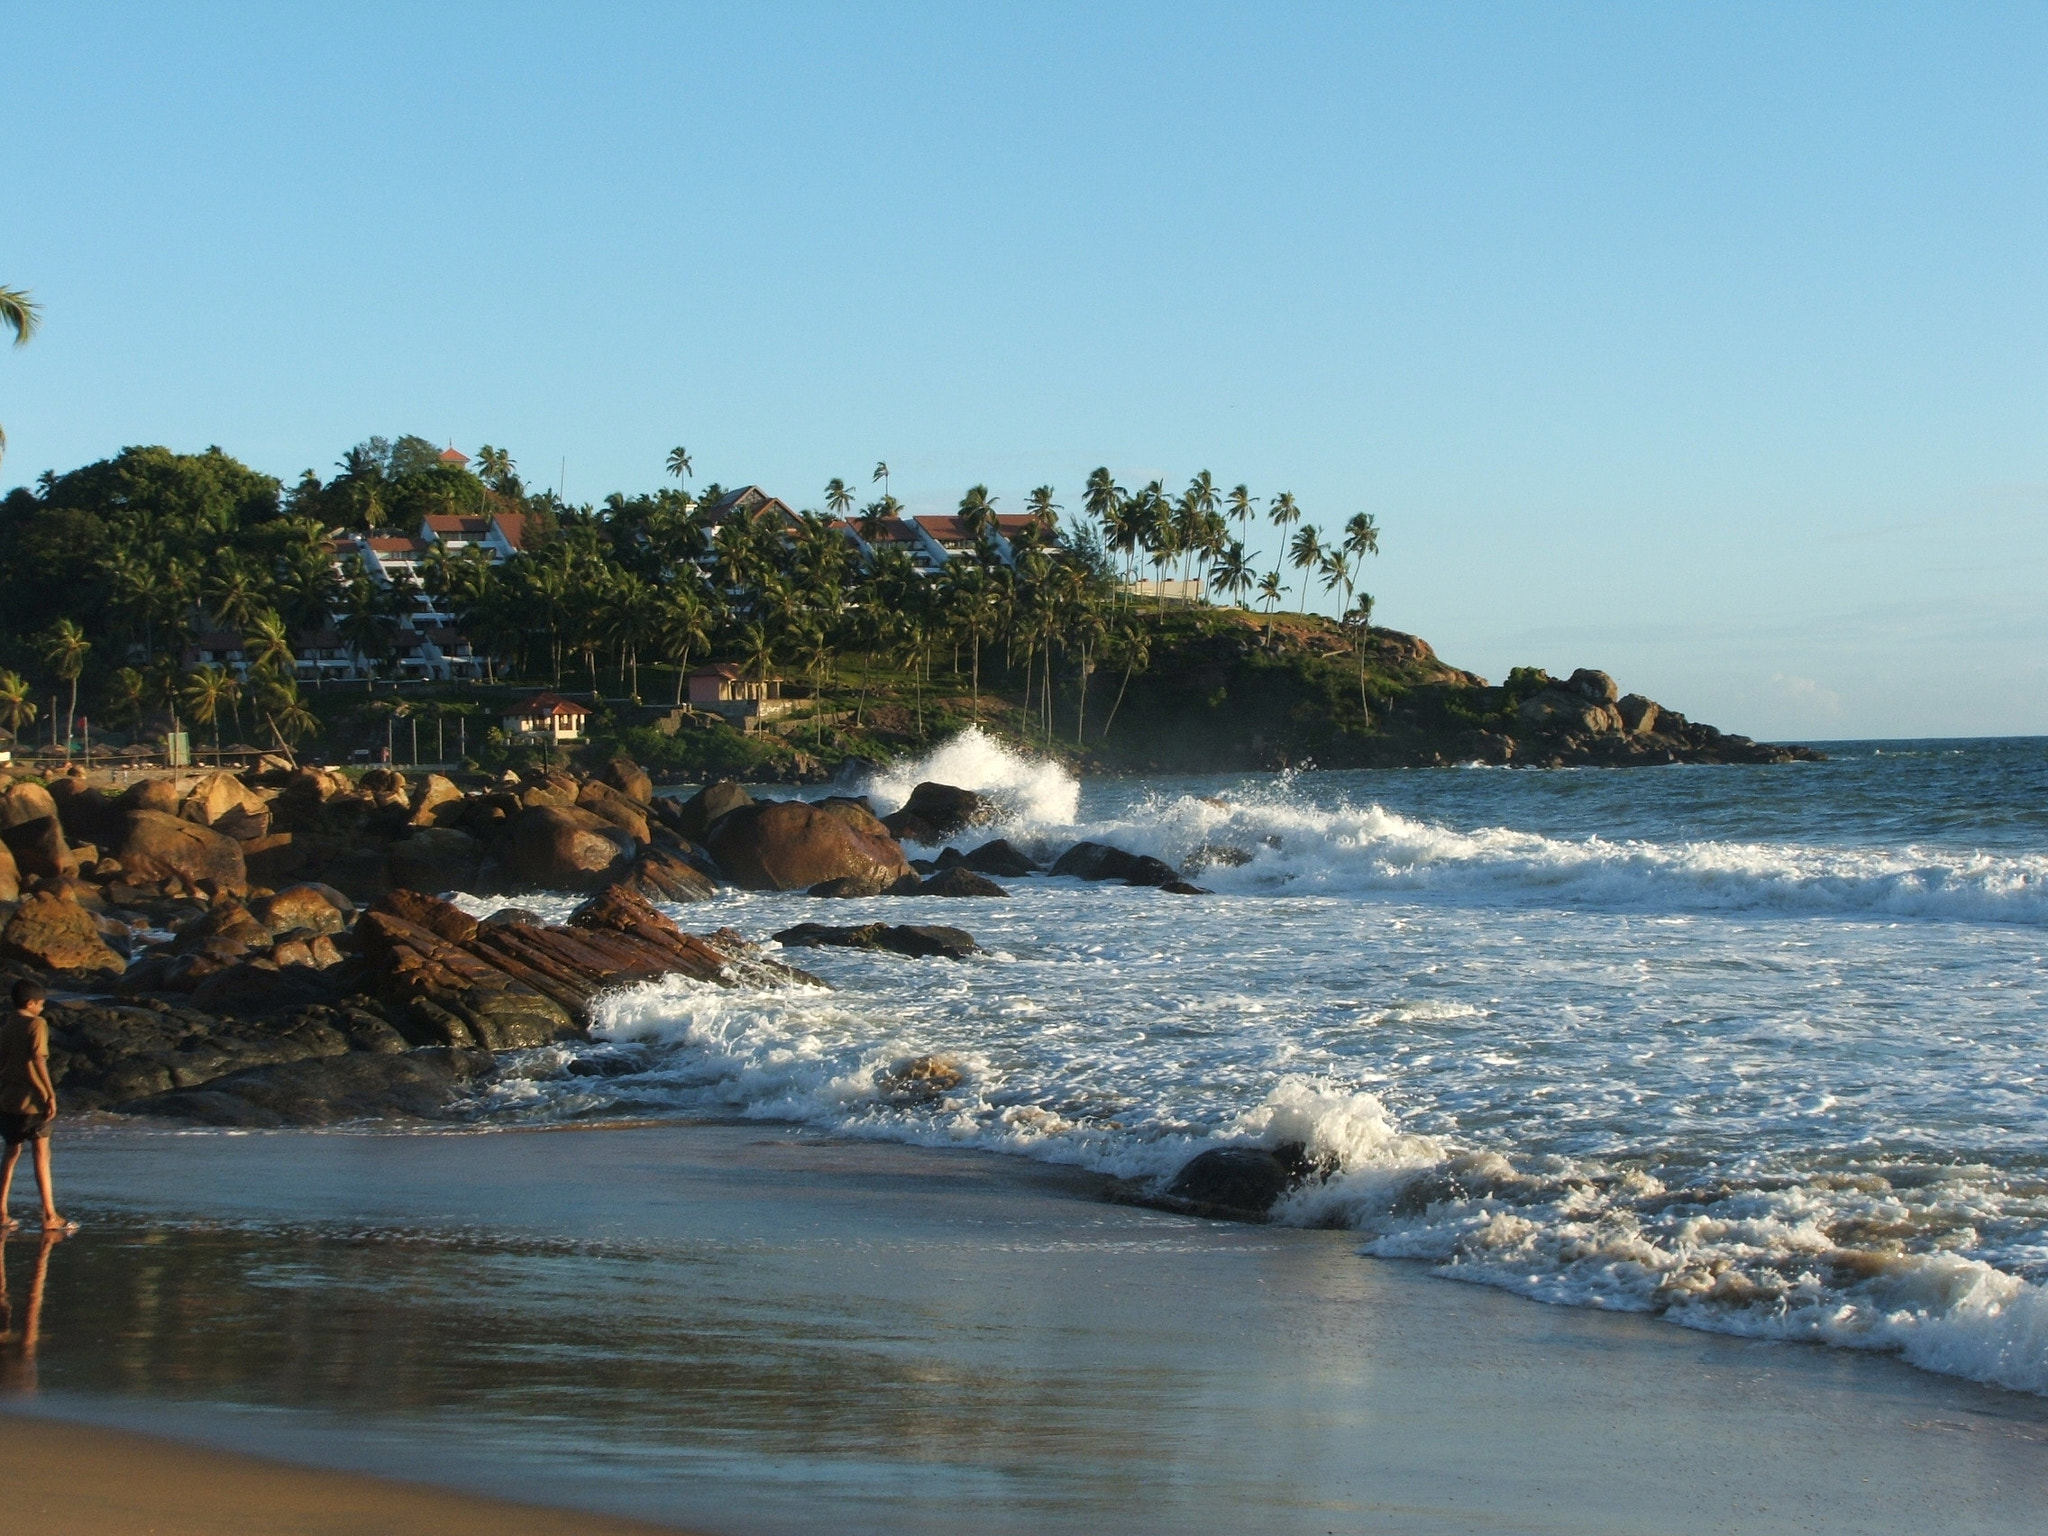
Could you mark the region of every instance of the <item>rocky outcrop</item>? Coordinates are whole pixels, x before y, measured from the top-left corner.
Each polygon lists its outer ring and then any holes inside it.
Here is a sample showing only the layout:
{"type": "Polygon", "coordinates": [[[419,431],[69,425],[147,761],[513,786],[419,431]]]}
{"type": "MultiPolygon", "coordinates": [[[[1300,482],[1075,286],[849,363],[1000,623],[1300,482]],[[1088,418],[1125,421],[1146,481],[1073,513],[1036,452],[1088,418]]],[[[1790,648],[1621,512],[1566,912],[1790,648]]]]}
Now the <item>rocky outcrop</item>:
{"type": "Polygon", "coordinates": [[[64,838],[59,820],[54,813],[17,822],[0,829],[0,841],[8,850],[21,879],[61,879],[77,874],[78,862],[64,838]]]}
{"type": "Polygon", "coordinates": [[[392,846],[386,860],[391,880],[397,886],[431,891],[470,890],[477,886],[485,858],[485,848],[475,837],[452,826],[421,825],[392,846]]]}
{"type": "Polygon", "coordinates": [[[628,799],[645,805],[654,801],[654,790],[651,777],[635,762],[623,756],[614,756],[599,769],[595,777],[597,782],[610,786],[628,799]]]}
{"type": "Polygon", "coordinates": [[[370,1119],[440,1120],[458,1117],[453,1105],[489,1076],[497,1062],[487,1050],[444,1048],[415,1050],[400,1054],[356,1052],[246,1070],[210,1080],[202,1087],[167,1092],[122,1104],[124,1111],[230,1127],[326,1126],[370,1119]]]}
{"type": "Polygon", "coordinates": [[[971,935],[956,928],[938,925],[890,925],[878,922],[855,926],[835,926],[812,923],[800,924],[773,935],[775,941],[788,948],[825,946],[887,951],[916,958],[934,957],[963,958],[979,951],[971,935]]]}
{"type": "Polygon", "coordinates": [[[888,884],[912,872],[899,844],[870,815],[864,818],[875,827],[868,831],[855,807],[843,803],[814,805],[796,801],[750,803],[725,813],[711,826],[706,843],[710,854],[737,885],[750,890],[801,890],[829,881],[848,879],[888,884]]]}
{"type": "Polygon", "coordinates": [[[1069,876],[1089,881],[1119,880],[1131,886],[1164,886],[1179,879],[1178,872],[1171,866],[1153,856],[1135,855],[1108,845],[1085,841],[1072,846],[1056,860],[1049,873],[1054,876],[1069,876]]]}

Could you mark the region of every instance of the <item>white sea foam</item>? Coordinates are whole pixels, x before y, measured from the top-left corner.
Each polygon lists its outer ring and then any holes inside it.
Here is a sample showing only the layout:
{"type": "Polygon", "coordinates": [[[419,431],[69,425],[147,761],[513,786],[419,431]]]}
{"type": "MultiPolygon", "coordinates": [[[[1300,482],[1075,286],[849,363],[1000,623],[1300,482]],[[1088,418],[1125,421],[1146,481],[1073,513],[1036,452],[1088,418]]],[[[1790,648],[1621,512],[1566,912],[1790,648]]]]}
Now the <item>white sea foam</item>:
{"type": "MultiPolygon", "coordinates": [[[[832,921],[959,922],[988,952],[962,964],[813,949],[788,955],[839,990],[729,991],[671,979],[603,999],[590,1054],[629,1055],[641,1070],[617,1077],[570,1077],[551,1056],[493,1090],[493,1110],[514,1117],[700,1111],[799,1121],[849,1134],[1026,1154],[1156,1183],[1207,1146],[1303,1142],[1334,1171],[1283,1202],[1278,1220],[1351,1227],[1368,1252],[1430,1260],[1446,1274],[1554,1303],[1654,1312],[1693,1327],[1892,1351],[1926,1368],[2048,1394],[2048,1182],[2037,1171],[2048,1128],[2048,1077],[2040,1068],[2048,862],[2015,833],[2003,853],[1842,835],[1823,800],[1760,837],[1738,813],[1709,822],[1724,838],[1677,835],[1704,822],[1643,807],[1716,781],[1676,772],[1594,779],[1594,806],[1628,802],[1627,837],[1589,813],[1573,828],[1538,775],[1483,775],[1479,815],[1393,810],[1341,781],[1284,778],[1204,788],[1078,785],[1059,768],[970,734],[868,786],[884,809],[928,777],[988,792],[1002,809],[994,834],[1052,852],[1083,836],[1174,861],[1219,894],[1205,900],[1067,880],[1017,879],[1008,902],[889,898],[833,904],[832,921]],[[958,1081],[901,1074],[919,1056],[949,1063],[958,1081]]],[[[726,892],[712,904],[670,909],[692,929],[729,924],[760,940],[821,910],[800,894],[726,892]]],[[[1881,826],[1911,830],[1895,799],[1881,826]]]]}
{"type": "Polygon", "coordinates": [[[1006,819],[1036,828],[1071,825],[1078,812],[1080,785],[1073,775],[1058,763],[1008,747],[975,727],[968,727],[921,758],[880,771],[863,788],[881,810],[900,809],[918,783],[932,781],[974,791],[996,800],[1006,819]]]}

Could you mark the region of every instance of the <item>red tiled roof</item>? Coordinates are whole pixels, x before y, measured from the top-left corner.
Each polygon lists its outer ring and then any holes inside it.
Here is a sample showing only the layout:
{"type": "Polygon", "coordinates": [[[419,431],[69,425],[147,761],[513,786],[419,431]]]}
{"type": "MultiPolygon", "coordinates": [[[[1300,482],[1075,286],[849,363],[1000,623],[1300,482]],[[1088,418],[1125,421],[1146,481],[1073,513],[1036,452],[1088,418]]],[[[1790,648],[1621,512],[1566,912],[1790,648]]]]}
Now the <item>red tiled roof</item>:
{"type": "Polygon", "coordinates": [[[924,530],[943,545],[971,545],[974,541],[969,533],[963,520],[956,516],[922,516],[914,519],[924,530]]]}
{"type": "Polygon", "coordinates": [[[468,461],[468,456],[453,449],[452,445],[439,455],[439,462],[460,465],[466,465],[468,461]]]}
{"type": "Polygon", "coordinates": [[[493,519],[506,542],[515,550],[523,550],[525,546],[525,530],[526,518],[524,514],[514,513],[498,513],[493,519]]]}
{"type": "Polygon", "coordinates": [[[488,532],[490,519],[483,517],[474,517],[455,515],[428,515],[425,519],[426,525],[437,535],[459,535],[471,539],[480,538],[488,532]]]}
{"type": "Polygon", "coordinates": [[[377,537],[373,536],[365,541],[370,549],[379,554],[424,554],[426,545],[418,539],[406,537],[377,537]]]}
{"type": "Polygon", "coordinates": [[[544,693],[507,712],[520,717],[556,717],[564,715],[587,715],[592,712],[584,706],[551,693],[544,693]]]}
{"type": "Polygon", "coordinates": [[[714,677],[729,679],[742,677],[746,670],[741,664],[730,662],[715,662],[698,667],[692,671],[691,677],[714,677]]]}

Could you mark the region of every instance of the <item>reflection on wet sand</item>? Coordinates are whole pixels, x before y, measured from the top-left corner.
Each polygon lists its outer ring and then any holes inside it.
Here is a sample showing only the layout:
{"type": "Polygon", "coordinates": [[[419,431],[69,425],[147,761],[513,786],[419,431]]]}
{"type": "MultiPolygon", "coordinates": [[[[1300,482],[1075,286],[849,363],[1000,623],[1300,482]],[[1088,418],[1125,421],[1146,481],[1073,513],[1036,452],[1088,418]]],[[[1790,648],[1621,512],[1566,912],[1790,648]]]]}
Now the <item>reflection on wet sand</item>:
{"type": "Polygon", "coordinates": [[[65,1229],[47,1230],[29,1241],[0,1240],[0,1395],[15,1397],[32,1396],[38,1391],[37,1362],[42,1313],[52,1250],[68,1235],[65,1229]],[[17,1316],[8,1276],[13,1249],[32,1249],[26,1293],[17,1316]]]}
{"type": "Polygon", "coordinates": [[[1359,1257],[1352,1235],[1207,1224],[1097,1201],[1087,1176],[1011,1160],[836,1141],[772,1127],[734,1125],[495,1135],[81,1138],[75,1165],[93,1223],[66,1248],[42,1306],[41,1409],[275,1456],[725,1531],[956,1532],[1406,1531],[1639,1532],[1644,1507],[1684,1511],[1676,1525],[1740,1532],[1814,1531],[2031,1531],[2048,1488],[2048,1408],[1887,1362],[1685,1333],[1664,1323],[1543,1307],[1359,1257]]]}

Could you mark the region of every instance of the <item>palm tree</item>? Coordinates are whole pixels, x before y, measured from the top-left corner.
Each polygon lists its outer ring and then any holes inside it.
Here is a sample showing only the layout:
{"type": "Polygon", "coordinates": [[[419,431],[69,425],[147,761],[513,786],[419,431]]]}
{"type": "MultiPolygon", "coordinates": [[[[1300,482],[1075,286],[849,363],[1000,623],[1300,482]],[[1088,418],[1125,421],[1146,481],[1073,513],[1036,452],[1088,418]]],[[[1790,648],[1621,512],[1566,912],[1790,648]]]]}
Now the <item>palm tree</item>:
{"type": "Polygon", "coordinates": [[[666,460],[667,471],[681,482],[686,483],[693,470],[691,455],[685,447],[677,446],[670,451],[666,460]]]}
{"type": "Polygon", "coordinates": [[[110,724],[123,727],[137,723],[146,705],[148,692],[147,681],[141,671],[132,666],[118,669],[103,694],[103,710],[110,724]]]}
{"type": "Polygon", "coordinates": [[[835,477],[830,480],[825,488],[824,496],[827,507],[835,517],[843,518],[848,510],[854,506],[856,497],[843,478],[835,477]]]}
{"type": "Polygon", "coordinates": [[[193,670],[181,691],[181,696],[191,719],[212,729],[216,768],[221,764],[220,717],[237,697],[240,688],[232,673],[217,665],[206,665],[193,670]]]}
{"type": "Polygon", "coordinates": [[[710,646],[710,613],[703,599],[691,584],[678,582],[664,589],[655,618],[654,638],[656,644],[675,659],[677,671],[673,704],[679,708],[683,703],[690,656],[697,648],[710,646]]]}
{"type": "Polygon", "coordinates": [[[1056,527],[1058,514],[1063,508],[1053,500],[1055,492],[1051,485],[1042,485],[1033,489],[1027,498],[1027,512],[1049,532],[1056,527]]]}
{"type": "Polygon", "coordinates": [[[979,553],[986,558],[992,546],[995,527],[995,509],[997,498],[990,495],[985,485],[978,484],[969,488],[959,503],[958,515],[963,527],[976,546],[979,553]]]}
{"type": "Polygon", "coordinates": [[[44,636],[42,655],[59,679],[69,683],[69,700],[66,713],[65,736],[67,756],[75,719],[79,679],[91,646],[79,625],[73,619],[65,618],[57,621],[44,636]]]}
{"type": "Polygon", "coordinates": [[[514,462],[508,450],[486,444],[479,447],[475,459],[475,471],[479,478],[496,488],[497,484],[512,474],[514,470],[514,462]]]}
{"type": "Polygon", "coordinates": [[[1125,663],[1122,681],[1108,717],[1105,721],[1100,740],[1106,742],[1116,714],[1119,710],[1133,672],[1149,666],[1149,637],[1140,622],[1134,618],[1113,633],[1112,641],[1115,654],[1120,654],[1125,663]]]}
{"type": "Polygon", "coordinates": [[[1274,612],[1284,596],[1283,572],[1277,568],[1258,578],[1257,588],[1260,601],[1267,609],[1265,643],[1270,649],[1274,612]]]}
{"type": "Polygon", "coordinates": [[[1244,532],[1248,534],[1251,524],[1257,516],[1257,505],[1246,484],[1240,483],[1231,490],[1228,499],[1228,515],[1241,524],[1244,532]]]}
{"type": "MultiPolygon", "coordinates": [[[[39,325],[41,316],[40,306],[32,299],[27,291],[0,285],[0,327],[13,330],[15,346],[24,345],[34,334],[39,325]]],[[[4,457],[6,442],[4,429],[0,429],[0,457],[4,457]]]]}
{"type": "Polygon", "coordinates": [[[1301,587],[1301,612],[1306,615],[1306,572],[1320,565],[1323,553],[1319,529],[1312,524],[1297,530],[1289,546],[1289,561],[1298,569],[1304,572],[1301,587]]]}
{"type": "Polygon", "coordinates": [[[284,622],[275,612],[265,612],[255,618],[243,640],[244,658],[252,671],[275,677],[289,677],[295,673],[296,660],[284,622]]]}
{"type": "Polygon", "coordinates": [[[1269,519],[1281,536],[1281,545],[1283,554],[1287,546],[1287,529],[1301,518],[1302,513],[1292,492],[1283,491],[1274,497],[1270,504],[1269,519]]]}
{"type": "Polygon", "coordinates": [[[1342,549],[1334,548],[1324,552],[1319,562],[1319,569],[1325,591],[1338,591],[1340,596],[1339,614],[1348,612],[1352,574],[1350,558],[1342,549]]]}
{"type": "Polygon", "coordinates": [[[889,465],[885,462],[877,462],[871,477],[871,484],[878,481],[884,485],[884,494],[887,498],[890,493],[889,479],[890,475],[889,465]]]}
{"type": "Polygon", "coordinates": [[[1371,634],[1371,619],[1375,604],[1371,594],[1360,591],[1355,604],[1346,611],[1343,623],[1358,632],[1354,647],[1357,655],[1361,705],[1361,711],[1369,726],[1371,719],[1366,688],[1366,656],[1371,634]]]}
{"type": "Polygon", "coordinates": [[[1376,556],[1378,552],[1378,528],[1371,514],[1360,512],[1352,516],[1346,523],[1343,548],[1354,557],[1362,558],[1368,555],[1376,556]]]}
{"type": "Polygon", "coordinates": [[[38,713],[29,682],[19,674],[11,670],[0,670],[0,716],[5,718],[8,731],[17,738],[23,726],[34,722],[38,713]]]}
{"type": "Polygon", "coordinates": [[[1251,588],[1254,580],[1250,559],[1242,542],[1233,540],[1222,551],[1214,567],[1214,581],[1217,588],[1228,595],[1240,595],[1251,588]]]}

